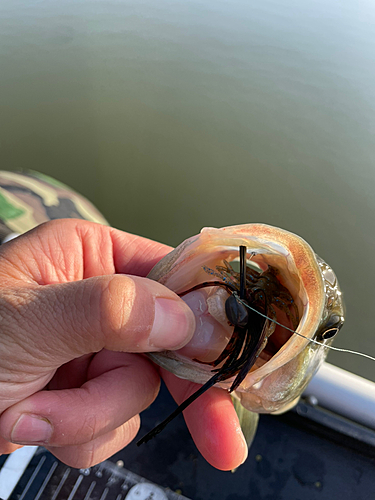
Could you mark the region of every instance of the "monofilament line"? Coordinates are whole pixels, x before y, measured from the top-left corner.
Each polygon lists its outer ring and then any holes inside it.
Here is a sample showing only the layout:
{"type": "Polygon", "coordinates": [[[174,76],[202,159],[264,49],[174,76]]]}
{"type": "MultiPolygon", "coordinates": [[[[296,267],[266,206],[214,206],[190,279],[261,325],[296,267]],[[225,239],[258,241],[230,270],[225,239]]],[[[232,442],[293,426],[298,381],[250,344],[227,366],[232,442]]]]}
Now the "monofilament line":
{"type": "Polygon", "coordinates": [[[325,348],[340,352],[343,352],[356,355],[367,358],[375,362],[375,357],[367,354],[347,349],[330,346],[318,341],[314,339],[309,338],[294,330],[284,325],[262,313],[245,302],[239,298],[237,293],[233,292],[239,302],[240,302],[246,307],[255,312],[261,316],[271,321],[289,331],[307,340],[312,343],[319,345],[325,348]]]}

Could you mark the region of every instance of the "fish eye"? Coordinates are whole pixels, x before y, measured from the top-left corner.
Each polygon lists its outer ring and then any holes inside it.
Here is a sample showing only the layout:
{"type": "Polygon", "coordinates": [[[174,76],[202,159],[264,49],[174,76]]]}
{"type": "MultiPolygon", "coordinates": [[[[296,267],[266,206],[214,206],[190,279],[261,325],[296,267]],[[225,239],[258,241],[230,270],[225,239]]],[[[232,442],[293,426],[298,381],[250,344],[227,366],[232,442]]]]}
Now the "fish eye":
{"type": "Polygon", "coordinates": [[[343,325],[344,323],[343,317],[335,314],[329,318],[327,322],[324,326],[324,330],[319,337],[323,340],[327,340],[333,338],[339,331],[343,325]]]}
{"type": "Polygon", "coordinates": [[[331,329],[324,331],[321,336],[322,339],[325,340],[333,338],[339,331],[339,328],[331,328],[331,329]]]}

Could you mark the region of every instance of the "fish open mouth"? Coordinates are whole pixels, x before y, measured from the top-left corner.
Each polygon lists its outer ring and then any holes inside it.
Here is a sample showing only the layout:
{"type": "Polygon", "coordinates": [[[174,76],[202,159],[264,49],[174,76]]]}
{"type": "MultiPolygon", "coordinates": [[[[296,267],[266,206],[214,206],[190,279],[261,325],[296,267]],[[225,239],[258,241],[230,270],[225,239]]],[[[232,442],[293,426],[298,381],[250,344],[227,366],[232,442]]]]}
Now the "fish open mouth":
{"type": "Polygon", "coordinates": [[[168,287],[185,300],[196,316],[196,331],[191,341],[181,350],[149,353],[151,359],[178,377],[200,384],[200,388],[185,401],[163,422],[140,442],[144,442],[164,428],[166,424],[214,384],[233,393],[245,409],[259,413],[279,412],[294,404],[326,356],[327,350],[314,340],[318,336],[328,343],[343,324],[343,304],[340,290],[333,271],[302,238],[283,229],[257,223],[217,228],[203,228],[200,233],[184,241],[154,267],[148,276],[168,287]]]}
{"type": "Polygon", "coordinates": [[[264,225],[251,224],[218,229],[206,228],[198,235],[186,240],[154,268],[149,277],[158,281],[180,295],[193,311],[196,317],[196,331],[189,343],[180,350],[149,354],[154,361],[179,377],[204,385],[223,367],[225,379],[215,380],[215,384],[223,388],[249,393],[255,385],[267,378],[266,386],[276,372],[280,373],[301,362],[304,355],[314,356],[307,347],[309,338],[315,334],[321,320],[325,297],[324,284],[316,255],[304,240],[286,231],[264,225]],[[246,283],[246,296],[241,296],[240,247],[246,247],[245,265],[246,283]],[[246,305],[249,317],[245,322],[245,331],[239,320],[246,305]],[[232,295],[229,318],[227,314],[226,303],[232,295]],[[246,372],[245,378],[237,385],[246,372]]]}
{"type": "MultiPolygon", "coordinates": [[[[236,376],[231,391],[239,386],[248,373],[264,365],[284,346],[298,326],[300,315],[296,301],[288,289],[279,280],[280,271],[275,267],[266,264],[262,257],[253,260],[246,259],[246,246],[240,246],[241,257],[238,271],[238,258],[230,262],[224,260],[213,269],[203,265],[203,270],[214,279],[203,282],[178,294],[185,300],[196,316],[196,331],[191,341],[177,353],[204,365],[211,365],[213,373],[222,373],[221,381],[236,376]]],[[[255,256],[252,252],[250,259],[255,256]]]]}
{"type": "MultiPolygon", "coordinates": [[[[196,331],[191,341],[185,346],[177,352],[182,355],[196,360],[200,360],[205,363],[213,361],[227,345],[233,332],[233,327],[223,313],[224,303],[229,296],[225,291],[224,295],[216,286],[206,291],[192,292],[183,297],[183,298],[193,311],[196,317],[196,331]],[[223,302],[222,306],[216,302],[223,302]],[[210,314],[210,309],[214,313],[210,314]]],[[[283,347],[293,334],[290,330],[293,330],[293,324],[284,311],[274,307],[277,323],[273,332],[268,338],[267,342],[263,350],[259,353],[259,358],[255,364],[255,368],[263,365],[283,347]],[[284,325],[287,329],[280,325],[284,325]]]]}

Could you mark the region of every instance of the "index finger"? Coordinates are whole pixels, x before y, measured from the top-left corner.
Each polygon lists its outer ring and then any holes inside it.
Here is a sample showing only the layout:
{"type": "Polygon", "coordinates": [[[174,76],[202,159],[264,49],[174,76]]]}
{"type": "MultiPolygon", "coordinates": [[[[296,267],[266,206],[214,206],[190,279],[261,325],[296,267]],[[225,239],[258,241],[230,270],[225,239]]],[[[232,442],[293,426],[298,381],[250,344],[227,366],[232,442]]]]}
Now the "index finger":
{"type": "Polygon", "coordinates": [[[17,279],[22,275],[29,281],[40,284],[60,283],[104,275],[110,275],[115,273],[135,275],[145,277],[156,263],[172,249],[168,246],[145,238],[92,222],[74,219],[59,219],[42,224],[21,236],[1,246],[0,255],[2,257],[0,273],[6,279],[2,279],[3,284],[11,277],[17,269],[17,279]]]}

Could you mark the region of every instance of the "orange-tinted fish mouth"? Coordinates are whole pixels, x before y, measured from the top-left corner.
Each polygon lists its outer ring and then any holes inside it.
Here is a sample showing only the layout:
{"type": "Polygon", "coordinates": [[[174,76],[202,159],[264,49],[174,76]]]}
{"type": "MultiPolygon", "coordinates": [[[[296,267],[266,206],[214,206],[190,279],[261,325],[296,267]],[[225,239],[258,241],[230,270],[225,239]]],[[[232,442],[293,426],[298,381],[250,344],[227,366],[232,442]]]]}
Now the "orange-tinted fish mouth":
{"type": "MultiPolygon", "coordinates": [[[[334,273],[329,267],[333,291],[328,301],[327,288],[322,261],[302,238],[287,231],[262,224],[246,224],[218,229],[205,227],[199,234],[184,241],[152,270],[149,277],[158,281],[179,294],[187,293],[182,296],[194,312],[197,326],[195,334],[189,343],[179,351],[156,353],[150,355],[156,362],[179,377],[204,385],[213,374],[212,370],[222,367],[227,360],[222,359],[220,364],[212,365],[226,348],[232,337],[235,327],[235,314],[228,318],[224,305],[234,289],[227,290],[222,284],[233,284],[238,297],[240,290],[239,247],[246,246],[246,288],[250,294],[246,299],[248,304],[267,316],[266,343],[252,347],[256,355],[247,377],[239,387],[238,392],[261,394],[255,403],[255,395],[247,407],[257,410],[261,405],[267,412],[281,407],[283,399],[290,399],[307,378],[314,372],[326,355],[326,351],[313,348],[309,340],[315,338],[325,318],[330,317],[333,310],[340,312],[342,308],[334,273]],[[206,289],[199,286],[209,281],[206,289]],[[298,383],[291,382],[293,377],[298,379],[298,383]],[[267,303],[264,302],[264,293],[267,297],[267,303]],[[262,380],[262,391],[258,388],[262,380]],[[218,287],[213,281],[220,282],[218,287]]],[[[231,387],[234,377],[216,384],[227,389],[231,387]]],[[[247,340],[261,334],[263,329],[259,327],[247,335],[247,340]]],[[[243,348],[234,352],[232,359],[238,359],[243,353],[243,348]]],[[[253,320],[256,325],[258,320],[253,315],[253,320]]]]}
{"type": "Polygon", "coordinates": [[[279,270],[273,266],[268,266],[263,270],[258,264],[247,265],[247,248],[243,244],[239,249],[239,272],[226,260],[214,269],[203,267],[206,273],[216,278],[196,285],[189,289],[179,293],[191,308],[196,316],[196,332],[189,344],[180,350],[180,354],[190,357],[197,362],[211,366],[215,382],[222,381],[235,377],[229,391],[235,390],[241,383],[249,372],[264,364],[285,344],[292,334],[292,328],[297,328],[299,321],[299,312],[294,300],[288,289],[279,282],[279,270]]]}

